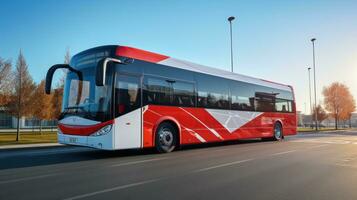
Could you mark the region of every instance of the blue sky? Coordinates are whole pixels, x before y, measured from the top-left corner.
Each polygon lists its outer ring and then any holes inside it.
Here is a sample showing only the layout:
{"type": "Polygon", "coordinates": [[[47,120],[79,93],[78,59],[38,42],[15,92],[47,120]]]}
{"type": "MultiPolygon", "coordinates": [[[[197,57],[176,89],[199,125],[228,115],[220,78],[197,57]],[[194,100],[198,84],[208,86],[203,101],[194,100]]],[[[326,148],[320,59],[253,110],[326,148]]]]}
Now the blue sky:
{"type": "Polygon", "coordinates": [[[96,46],[108,44],[128,45],[186,60],[227,70],[230,68],[229,28],[226,18],[231,15],[237,16],[233,26],[233,37],[235,60],[235,72],[292,85],[295,87],[298,109],[302,111],[309,110],[308,81],[307,67],[312,65],[310,38],[316,37],[318,100],[322,101],[321,88],[335,81],[339,81],[348,85],[356,98],[357,95],[357,1],[258,1],[159,1],[63,0],[21,0],[0,0],[0,57],[12,59],[14,64],[21,48],[27,60],[31,74],[36,82],[44,78],[46,71],[51,65],[63,62],[66,48],[69,48],[72,55],[86,49],[96,46]]]}

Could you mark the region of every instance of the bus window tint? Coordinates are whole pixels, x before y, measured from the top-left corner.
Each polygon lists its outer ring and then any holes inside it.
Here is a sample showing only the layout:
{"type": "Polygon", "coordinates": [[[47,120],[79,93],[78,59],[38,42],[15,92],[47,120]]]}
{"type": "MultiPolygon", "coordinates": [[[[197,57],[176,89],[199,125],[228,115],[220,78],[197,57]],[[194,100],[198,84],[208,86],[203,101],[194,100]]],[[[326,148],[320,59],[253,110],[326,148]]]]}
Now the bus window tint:
{"type": "Polygon", "coordinates": [[[170,83],[163,79],[150,77],[147,77],[145,81],[145,93],[144,100],[145,104],[167,105],[171,105],[172,88],[171,83],[170,83]]]}
{"type": "Polygon", "coordinates": [[[288,101],[288,112],[294,112],[293,106],[293,102],[292,101],[288,101]]]}
{"type": "Polygon", "coordinates": [[[195,100],[194,89],[194,85],[191,83],[187,83],[179,81],[176,81],[172,83],[173,85],[173,100],[172,104],[174,105],[187,107],[191,107],[195,106],[195,100]]]}
{"type": "Polygon", "coordinates": [[[140,100],[141,102],[140,93],[140,78],[138,77],[126,76],[122,75],[118,75],[115,89],[116,99],[116,110],[117,116],[125,114],[136,109],[140,107],[140,100]]]}
{"type": "Polygon", "coordinates": [[[256,102],[256,111],[265,112],[271,112],[275,111],[274,102],[275,102],[275,98],[274,94],[260,92],[256,92],[255,98],[256,102]]]}
{"type": "Polygon", "coordinates": [[[275,106],[275,110],[278,112],[291,112],[289,106],[288,101],[286,100],[280,99],[276,99],[275,106]]]}
{"type": "Polygon", "coordinates": [[[229,109],[229,86],[227,82],[227,80],[220,78],[207,75],[202,75],[198,74],[196,77],[197,81],[198,91],[198,107],[212,108],[217,109],[229,109]]]}
{"type": "Polygon", "coordinates": [[[241,82],[237,81],[232,81],[230,85],[231,95],[231,108],[234,110],[253,111],[255,110],[254,104],[255,102],[255,94],[254,89],[251,84],[241,82]]]}

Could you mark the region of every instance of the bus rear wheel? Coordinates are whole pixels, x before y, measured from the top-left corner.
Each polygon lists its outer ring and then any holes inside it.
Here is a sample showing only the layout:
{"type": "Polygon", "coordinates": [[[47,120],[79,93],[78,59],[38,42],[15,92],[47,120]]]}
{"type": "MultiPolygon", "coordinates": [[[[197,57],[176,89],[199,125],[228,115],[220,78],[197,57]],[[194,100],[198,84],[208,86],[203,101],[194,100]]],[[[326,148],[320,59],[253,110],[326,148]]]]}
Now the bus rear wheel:
{"type": "Polygon", "coordinates": [[[283,132],[281,123],[277,122],[278,123],[275,123],[274,127],[274,131],[273,140],[278,141],[282,140],[283,138],[283,132]]]}
{"type": "Polygon", "coordinates": [[[168,153],[173,151],[177,145],[177,131],[175,127],[170,123],[167,122],[163,122],[158,126],[155,137],[155,146],[157,151],[161,153],[168,153]]]}

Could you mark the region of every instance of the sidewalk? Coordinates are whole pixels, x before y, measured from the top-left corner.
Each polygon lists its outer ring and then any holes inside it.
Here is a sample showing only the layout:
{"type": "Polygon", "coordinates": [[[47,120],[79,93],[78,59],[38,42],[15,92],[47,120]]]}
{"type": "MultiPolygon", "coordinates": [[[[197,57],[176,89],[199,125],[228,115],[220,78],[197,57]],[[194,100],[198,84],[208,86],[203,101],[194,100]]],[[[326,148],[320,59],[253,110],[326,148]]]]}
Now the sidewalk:
{"type": "Polygon", "coordinates": [[[45,147],[49,147],[64,146],[63,144],[55,143],[36,143],[34,144],[22,144],[8,145],[4,145],[0,146],[0,150],[19,149],[28,148],[30,148],[45,147]]]}

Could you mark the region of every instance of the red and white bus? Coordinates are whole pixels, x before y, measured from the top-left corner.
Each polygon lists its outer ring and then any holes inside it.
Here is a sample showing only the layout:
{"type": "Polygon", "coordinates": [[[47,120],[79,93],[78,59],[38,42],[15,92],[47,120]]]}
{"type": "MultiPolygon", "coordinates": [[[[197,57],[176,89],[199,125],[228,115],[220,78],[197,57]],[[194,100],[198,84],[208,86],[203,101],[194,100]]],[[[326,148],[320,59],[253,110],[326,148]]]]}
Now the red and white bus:
{"type": "Polygon", "coordinates": [[[182,145],[254,138],[281,140],[284,136],[296,134],[297,130],[296,112],[293,89],[291,86],[255,78],[172,58],[167,56],[138,49],[124,46],[111,45],[89,49],[74,56],[69,65],[63,64],[54,65],[48,70],[46,80],[46,93],[50,93],[53,74],[58,68],[66,68],[68,71],[65,82],[63,100],[63,111],[59,119],[58,128],[58,141],[63,144],[78,145],[109,150],[155,147],[159,152],[169,152],[182,145]]]}

